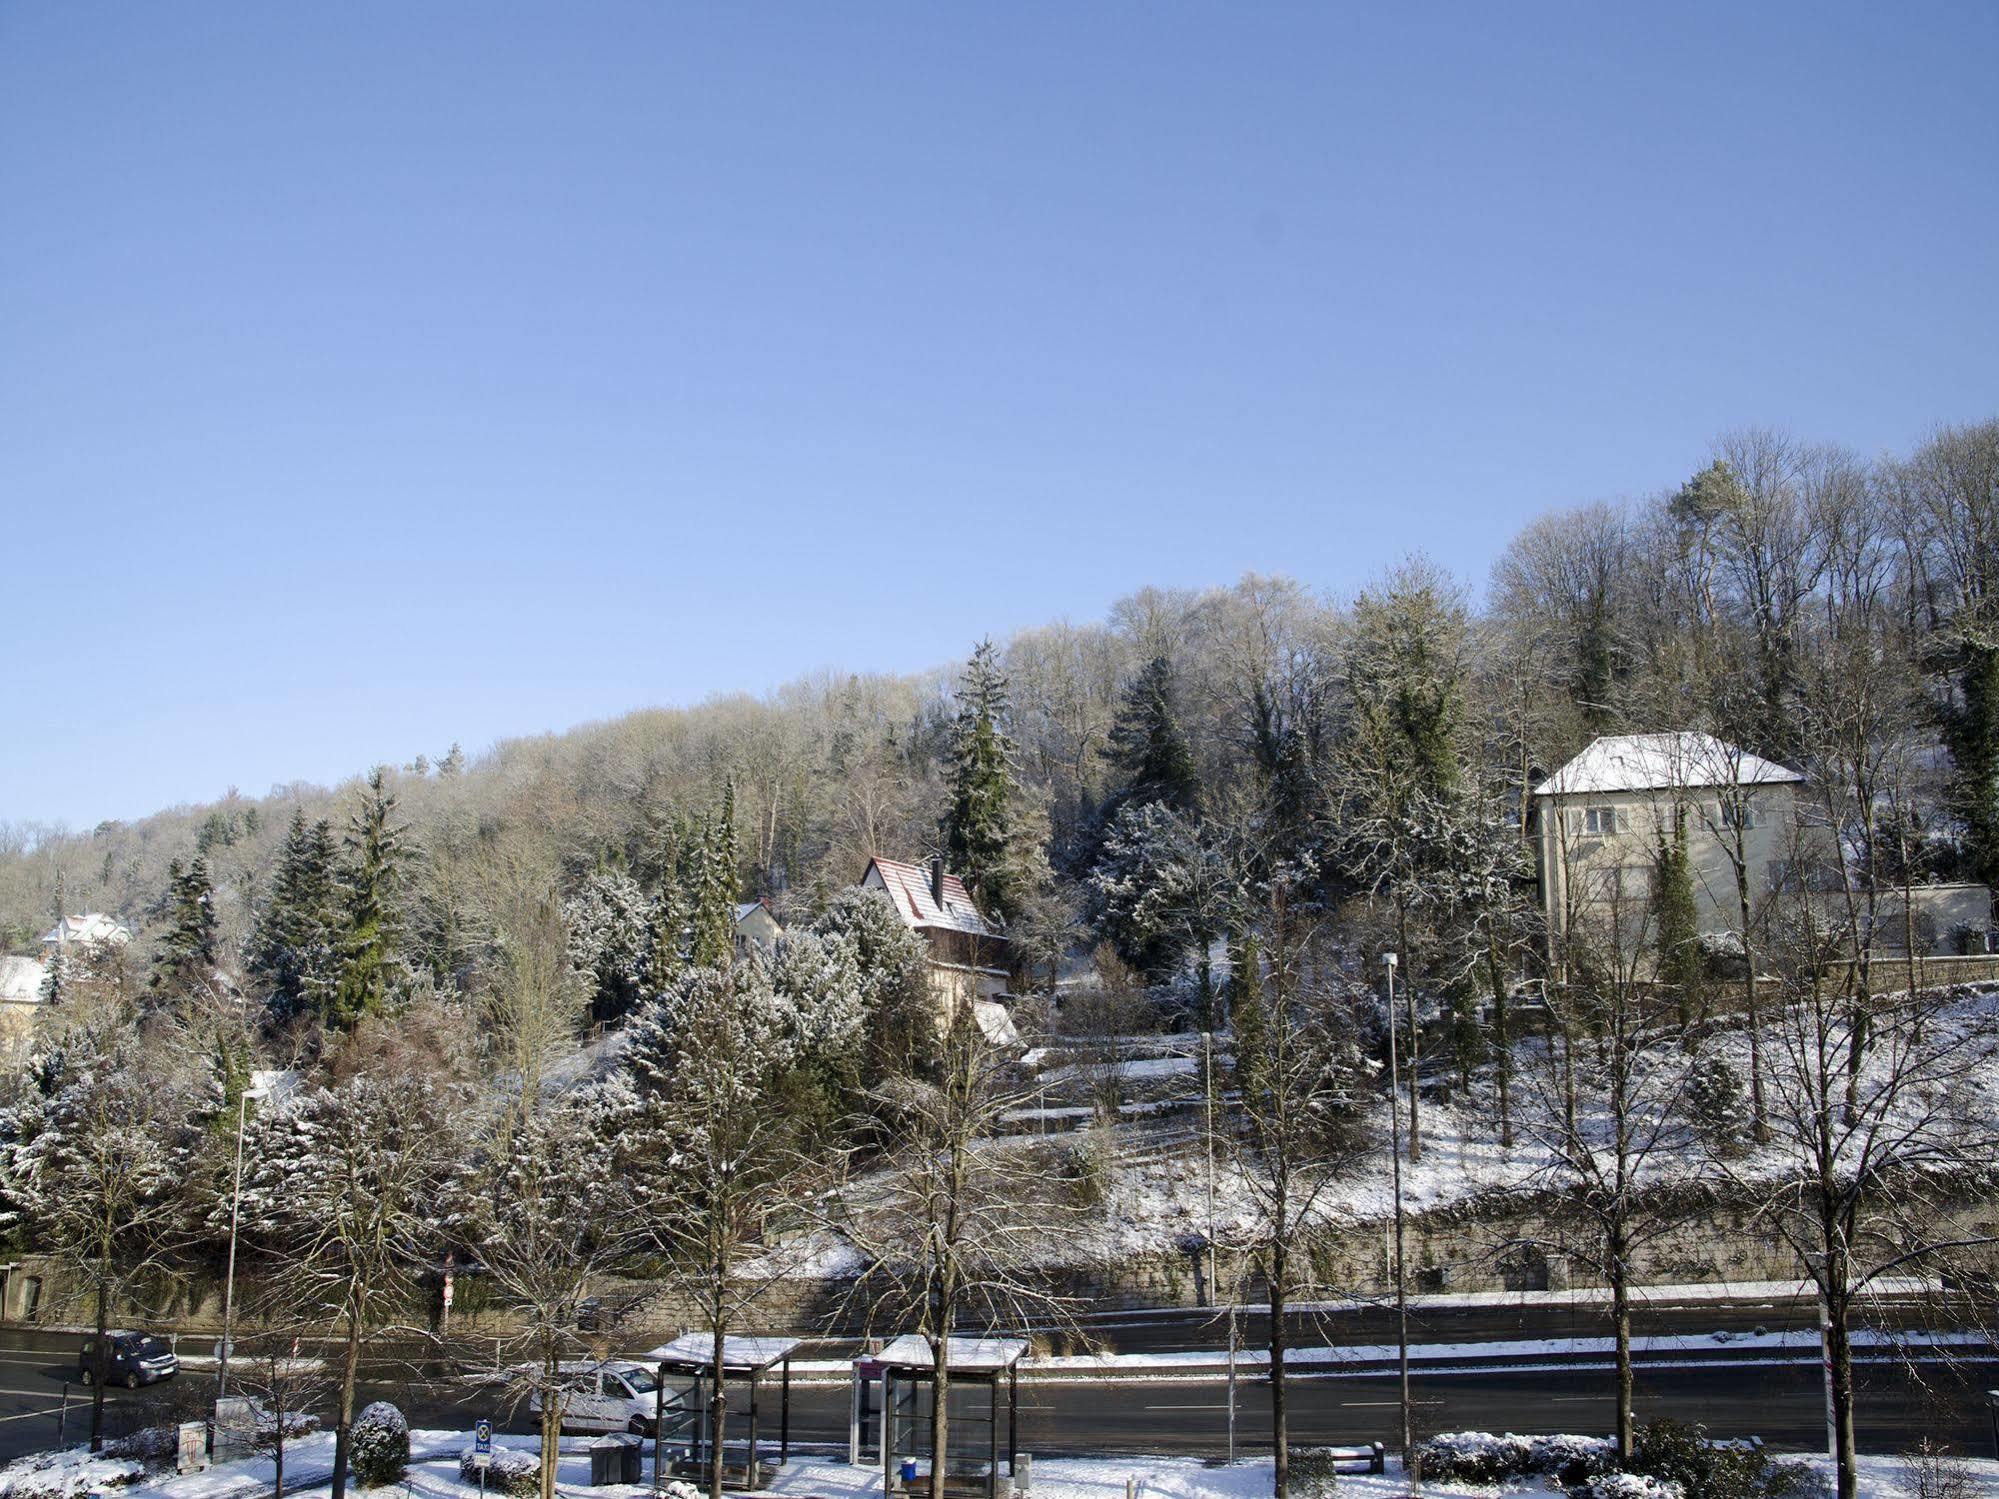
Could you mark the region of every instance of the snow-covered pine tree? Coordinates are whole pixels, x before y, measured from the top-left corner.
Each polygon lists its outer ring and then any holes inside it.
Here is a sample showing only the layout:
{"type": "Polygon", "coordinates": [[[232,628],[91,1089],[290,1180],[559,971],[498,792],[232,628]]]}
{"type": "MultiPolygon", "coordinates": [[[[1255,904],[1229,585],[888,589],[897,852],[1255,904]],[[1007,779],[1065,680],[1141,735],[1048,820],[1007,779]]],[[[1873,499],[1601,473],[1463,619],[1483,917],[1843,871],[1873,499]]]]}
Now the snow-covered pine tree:
{"type": "Polygon", "coordinates": [[[267,988],[266,1007],[272,1020],[282,1023],[301,1013],[325,1013],[339,973],[341,918],[331,823],[324,819],[308,822],[301,807],[294,810],[273,876],[270,896],[253,929],[248,952],[251,973],[267,988]]]}
{"type": "Polygon", "coordinates": [[[957,684],[957,711],[952,727],[950,760],[947,770],[951,800],[945,827],[947,849],[974,897],[986,911],[1004,921],[1015,915],[1025,894],[1025,882],[1017,853],[1019,784],[1015,765],[1016,749],[1009,732],[1010,703],[1009,684],[991,639],[980,640],[957,684]]]}
{"type": "Polygon", "coordinates": [[[1199,774],[1177,712],[1175,670],[1171,658],[1161,653],[1151,658],[1125,689],[1102,755],[1119,774],[1120,788],[1115,799],[1124,804],[1162,802],[1183,814],[1194,810],[1200,798],[1199,774]]]}
{"type": "Polygon", "coordinates": [[[563,904],[571,964],[592,988],[592,1015],[600,1021],[626,1014],[647,989],[651,974],[654,904],[634,880],[619,870],[602,869],[589,876],[563,904]]]}
{"type": "Polygon", "coordinates": [[[933,1071],[938,1055],[937,1004],[931,989],[927,959],[918,938],[901,920],[885,892],[849,886],[832,895],[810,930],[824,940],[847,950],[857,979],[864,1040],[861,1080],[870,1086],[889,1077],[926,1075],[933,1071]]]}
{"type": "Polygon", "coordinates": [[[1199,826],[1164,800],[1125,803],[1107,829],[1102,852],[1087,882],[1102,930],[1125,959],[1137,965],[1154,982],[1177,971],[1191,948],[1201,968],[1204,998],[1211,992],[1207,970],[1207,946],[1224,922],[1232,892],[1222,860],[1204,843],[1199,826]]]}
{"type": "Polygon", "coordinates": [[[377,767],[370,775],[361,804],[351,817],[346,841],[349,857],[344,879],[348,920],[343,945],[342,968],[329,1005],[329,1022],[341,1029],[349,1028],[364,1015],[382,1011],[407,980],[400,948],[401,926],[397,901],[404,866],[409,856],[404,840],[408,828],[396,820],[397,796],[388,788],[386,767],[377,767]]]}
{"type": "Polygon", "coordinates": [[[190,997],[212,986],[218,953],[218,932],[211,879],[205,857],[198,856],[185,868],[177,859],[169,864],[168,925],[155,952],[149,986],[159,1000],[171,1002],[190,997]]]}

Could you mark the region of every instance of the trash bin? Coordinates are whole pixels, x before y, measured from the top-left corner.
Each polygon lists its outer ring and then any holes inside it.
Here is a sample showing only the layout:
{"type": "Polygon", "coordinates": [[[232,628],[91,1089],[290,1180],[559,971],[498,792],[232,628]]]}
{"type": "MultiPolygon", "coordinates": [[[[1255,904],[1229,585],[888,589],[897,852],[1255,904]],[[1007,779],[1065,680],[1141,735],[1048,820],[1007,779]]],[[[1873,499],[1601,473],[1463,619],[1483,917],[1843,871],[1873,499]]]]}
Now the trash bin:
{"type": "Polygon", "coordinates": [[[590,1468],[590,1485],[594,1487],[624,1483],[630,1481],[625,1477],[626,1465],[627,1437],[608,1435],[591,1443],[589,1448],[590,1468]]]}
{"type": "Polygon", "coordinates": [[[626,1435],[621,1439],[623,1448],[622,1479],[623,1483],[636,1485],[643,1481],[643,1460],[644,1444],[641,1438],[633,1435],[626,1435]]]}

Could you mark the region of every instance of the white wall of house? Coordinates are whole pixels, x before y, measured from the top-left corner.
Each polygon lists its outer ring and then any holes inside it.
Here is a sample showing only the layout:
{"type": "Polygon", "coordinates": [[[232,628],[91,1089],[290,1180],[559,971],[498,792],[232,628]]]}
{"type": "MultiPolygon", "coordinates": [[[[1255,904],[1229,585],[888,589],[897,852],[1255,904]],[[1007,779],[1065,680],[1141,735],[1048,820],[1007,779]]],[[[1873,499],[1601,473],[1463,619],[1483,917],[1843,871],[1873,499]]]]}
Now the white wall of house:
{"type": "Polygon", "coordinates": [[[1552,940],[1565,936],[1569,919],[1607,918],[1614,911],[1644,910],[1651,898],[1653,873],[1661,844],[1683,820],[1698,924],[1702,932],[1740,932],[1742,924],[1737,884],[1737,843],[1733,809],[1739,801],[1749,812],[1739,843],[1754,921],[1774,894],[1800,888],[1799,854],[1814,849],[1815,831],[1802,821],[1795,782],[1733,789],[1700,788],[1546,794],[1538,798],[1536,831],[1544,914],[1552,940]]]}

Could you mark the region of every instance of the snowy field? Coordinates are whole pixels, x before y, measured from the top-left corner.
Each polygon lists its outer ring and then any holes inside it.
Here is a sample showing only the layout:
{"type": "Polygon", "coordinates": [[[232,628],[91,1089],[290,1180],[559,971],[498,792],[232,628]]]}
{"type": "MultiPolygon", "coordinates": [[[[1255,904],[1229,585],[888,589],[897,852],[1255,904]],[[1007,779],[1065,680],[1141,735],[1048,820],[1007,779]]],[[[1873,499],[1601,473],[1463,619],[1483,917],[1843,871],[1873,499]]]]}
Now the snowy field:
{"type": "MultiPolygon", "coordinates": [[[[1130,1479],[1138,1495],[1159,1499],[1258,1499],[1271,1490],[1271,1466],[1267,1458],[1223,1466],[1189,1458],[1039,1459],[1031,1466],[1034,1499],[1123,1499],[1130,1479]]],[[[131,1466],[74,1452],[60,1455],[70,1495],[114,1492],[137,1499],[252,1499],[270,1492],[272,1466],[268,1457],[229,1463],[199,1474],[131,1479],[131,1466]]],[[[384,1496],[419,1496],[423,1499],[478,1499],[478,1486],[459,1476],[458,1452],[470,1439],[462,1432],[416,1431],[411,1434],[414,1461],[405,1482],[373,1491],[384,1496]]],[[[794,1457],[767,1491],[800,1499],[870,1499],[881,1494],[881,1474],[871,1466],[854,1467],[828,1458],[794,1457]]],[[[320,1435],[292,1442],[287,1451],[287,1493],[306,1499],[327,1497],[332,1437],[320,1435]]],[[[589,1487],[586,1443],[564,1441],[558,1483],[568,1496],[601,1495],[605,1499],[650,1499],[650,1486],[589,1487]]],[[[1863,1457],[1862,1499],[1918,1499],[1898,1457],[1863,1457]]],[[[1408,1495],[1408,1485],[1392,1467],[1388,1476],[1341,1474],[1336,1493],[1376,1499],[1408,1495]]],[[[1538,1478],[1502,1489],[1425,1484],[1423,1496],[1547,1493],[1538,1478]]],[[[1999,1463],[1978,1459],[1965,1464],[1977,1495],[1999,1499],[1999,1463]]],[[[0,1499],[29,1492],[14,1483],[19,1464],[0,1475],[0,1499]]],[[[500,1437],[495,1444],[531,1452],[533,1439],[500,1437]]],[[[53,1493],[55,1472],[45,1470],[34,1492],[53,1493]]]]}

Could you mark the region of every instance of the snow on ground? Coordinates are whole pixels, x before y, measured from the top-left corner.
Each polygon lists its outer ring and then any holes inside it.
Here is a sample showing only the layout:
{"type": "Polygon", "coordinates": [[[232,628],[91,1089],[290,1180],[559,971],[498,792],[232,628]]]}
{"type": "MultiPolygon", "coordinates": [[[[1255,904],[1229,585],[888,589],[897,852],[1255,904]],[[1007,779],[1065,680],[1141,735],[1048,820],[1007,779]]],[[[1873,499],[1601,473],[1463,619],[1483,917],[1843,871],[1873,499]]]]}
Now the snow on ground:
{"type": "MultiPolygon", "coordinates": [[[[1422,1104],[1422,1159],[1402,1169],[1404,1204],[1413,1212],[1433,1211],[1494,1194],[1562,1186],[1553,1153],[1529,1124],[1533,1042],[1525,1042],[1516,1065],[1516,1137],[1511,1149],[1500,1146],[1488,1087],[1471,1100],[1422,1104]]],[[[1205,1232],[1207,1221],[1207,1166],[1198,1148],[1147,1153],[1143,1123],[1118,1126],[1131,1157],[1115,1164],[1102,1209],[1050,1239],[1049,1263],[1103,1263],[1183,1248],[1190,1233],[1205,1232]]],[[[1374,1100],[1363,1132],[1378,1145],[1339,1172],[1315,1202],[1314,1216],[1333,1227],[1385,1221],[1393,1212],[1387,1099],[1374,1100]]],[[[1214,1166],[1215,1235],[1221,1243],[1254,1237],[1260,1222],[1255,1197],[1238,1167],[1219,1157],[1214,1166]]],[[[1999,987],[1967,987],[1937,1020],[1970,1032],[1988,1032],[1999,1020],[1999,987]]],[[[1969,1080],[1956,1104],[1965,1123],[1999,1130],[1999,1065],[1969,1080]]],[[[1794,1165],[1779,1139],[1730,1160],[1727,1175],[1741,1182],[1773,1182],[1794,1165]]],[[[1682,1152],[1659,1152],[1646,1163],[1645,1172],[1661,1187],[1714,1171],[1697,1144],[1682,1152]]],[[[1736,1031],[1716,1044],[1747,1076],[1747,1035],[1736,1031]]],[[[1582,1112],[1585,1130],[1603,1123],[1586,1099],[1582,1112]]],[[[1881,1065],[1877,1054],[1863,1074],[1863,1094],[1869,1071],[1881,1065]]]]}
{"type": "MultiPolygon", "coordinates": [[[[1032,1466],[1033,1499],[1123,1499],[1129,1478],[1142,1499],[1260,1499],[1271,1490],[1271,1464],[1267,1458],[1225,1465],[1192,1458],[1137,1457],[1117,1459],[1036,1459],[1032,1466]]],[[[795,1456],[769,1486],[769,1493],[801,1499],[880,1499],[882,1475],[874,1465],[853,1466],[832,1458],[795,1456]]],[[[227,1464],[199,1475],[156,1477],[120,1491],[137,1499],[249,1499],[268,1491],[272,1470],[268,1457],[227,1464]]],[[[406,1484],[381,1492],[424,1499],[477,1499],[477,1484],[460,1479],[457,1454],[470,1438],[465,1432],[413,1431],[412,1452],[431,1457],[413,1463],[406,1484]]],[[[648,1499],[650,1486],[613,1486],[588,1490],[587,1441],[564,1441],[558,1474],[559,1487],[568,1495],[593,1494],[605,1499],[648,1499]]],[[[326,1470],[330,1437],[293,1443],[288,1458],[288,1480],[296,1473],[299,1486],[287,1490],[301,1499],[319,1499],[329,1493],[326,1470]]],[[[1898,1458],[1874,1455],[1862,1459],[1861,1499],[1915,1499],[1898,1458]]],[[[1392,1463],[1388,1475],[1341,1474],[1336,1493],[1366,1499],[1393,1499],[1410,1491],[1392,1463]]],[[[1427,1484],[1420,1491],[1428,1499],[1477,1494],[1545,1492],[1538,1478],[1501,1490],[1427,1484]]],[[[1999,1499],[1999,1463],[1979,1459],[1966,1464],[1980,1499],[1999,1499]]],[[[496,1444],[532,1451],[533,1439],[497,1437],[496,1444]]]]}

